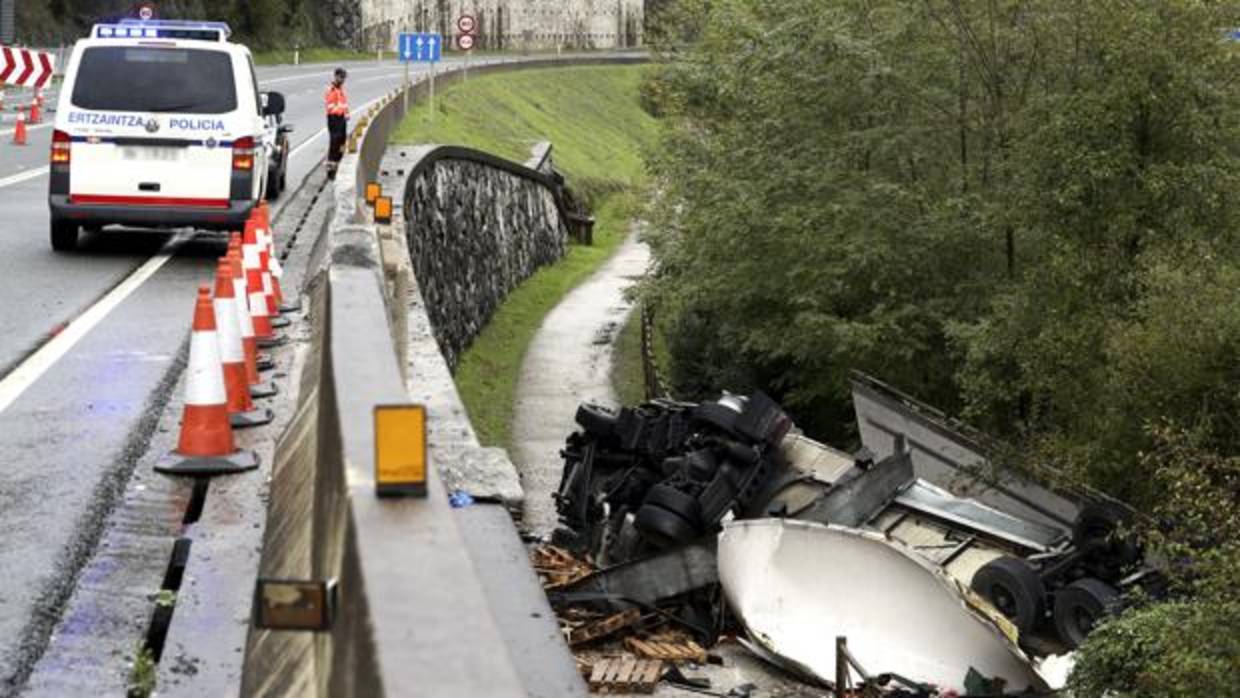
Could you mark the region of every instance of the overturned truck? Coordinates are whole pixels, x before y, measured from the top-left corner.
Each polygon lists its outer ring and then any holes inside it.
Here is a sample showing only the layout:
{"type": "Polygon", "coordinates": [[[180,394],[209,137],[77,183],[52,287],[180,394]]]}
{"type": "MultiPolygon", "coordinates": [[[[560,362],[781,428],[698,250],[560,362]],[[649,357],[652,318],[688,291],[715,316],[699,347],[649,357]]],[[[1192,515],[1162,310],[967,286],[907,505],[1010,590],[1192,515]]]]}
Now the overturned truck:
{"type": "MultiPolygon", "coordinates": [[[[990,463],[985,437],[871,377],[855,374],[852,387],[862,448],[851,455],[802,437],[779,405],[761,393],[746,397],[726,394],[715,402],[697,404],[662,400],[615,411],[583,404],[576,417],[581,429],[567,439],[562,481],[556,499],[562,525],[555,542],[587,555],[603,569],[560,593],[559,602],[588,600],[615,608],[633,605],[681,608],[682,622],[709,642],[726,621],[710,602],[719,599],[720,557],[730,562],[721,579],[732,611],[740,616],[759,652],[820,680],[835,659],[819,661],[778,646],[771,628],[753,628],[756,588],[779,594],[775,579],[788,570],[772,560],[795,560],[796,574],[847,579],[820,613],[852,601],[839,590],[878,584],[883,556],[872,545],[896,547],[916,565],[889,561],[905,575],[954,593],[1003,648],[964,644],[954,652],[1011,656],[1028,665],[1025,653],[1048,655],[1077,647],[1100,617],[1116,609],[1124,590],[1140,584],[1156,591],[1161,577],[1144,563],[1140,548],[1122,534],[1128,508],[1094,491],[1060,487],[1054,473],[1020,471],[990,463]],[[813,539],[821,558],[803,563],[769,550],[761,585],[719,547],[743,544],[771,535],[772,546],[813,539]],[[773,520],[777,529],[752,529],[752,520],[773,520]],[[850,555],[850,570],[832,563],[850,555]],[[874,570],[856,566],[863,558],[873,560],[874,570]],[[811,525],[809,530],[784,525],[793,521],[811,525]]],[[[1037,677],[1009,675],[1006,685],[1037,687],[1037,677]]],[[[920,646],[909,646],[901,662],[908,665],[920,646]]],[[[943,676],[930,672],[914,678],[941,683],[943,676]]],[[[839,617],[845,635],[847,612],[839,617]]],[[[820,647],[832,640],[825,631],[820,647]]],[[[821,648],[805,650],[816,658],[821,648]]]]}

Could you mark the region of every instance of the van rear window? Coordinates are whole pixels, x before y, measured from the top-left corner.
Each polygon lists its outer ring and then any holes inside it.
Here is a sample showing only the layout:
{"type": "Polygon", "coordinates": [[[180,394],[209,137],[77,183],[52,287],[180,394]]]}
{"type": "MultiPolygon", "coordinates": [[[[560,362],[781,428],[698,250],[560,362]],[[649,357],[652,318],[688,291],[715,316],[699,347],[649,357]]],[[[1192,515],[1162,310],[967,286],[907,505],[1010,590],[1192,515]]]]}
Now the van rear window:
{"type": "Polygon", "coordinates": [[[85,50],[78,68],[71,101],[74,106],[82,109],[106,111],[168,112],[200,114],[219,114],[234,111],[238,106],[230,55],[224,52],[186,49],[116,46],[112,47],[93,47],[85,50]]]}

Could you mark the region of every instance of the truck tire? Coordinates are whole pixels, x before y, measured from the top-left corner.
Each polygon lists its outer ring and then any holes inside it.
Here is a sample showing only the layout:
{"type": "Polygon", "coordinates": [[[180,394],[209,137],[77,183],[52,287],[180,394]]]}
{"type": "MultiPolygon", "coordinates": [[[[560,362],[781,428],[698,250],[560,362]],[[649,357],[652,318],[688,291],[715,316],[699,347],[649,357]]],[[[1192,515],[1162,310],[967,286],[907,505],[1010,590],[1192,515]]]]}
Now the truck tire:
{"type": "Polygon", "coordinates": [[[1046,609],[1046,593],[1039,576],[1030,563],[1020,558],[1005,556],[992,560],[977,571],[971,581],[971,589],[984,598],[1012,622],[1022,635],[1032,631],[1044,617],[1046,609]]]}
{"type": "Polygon", "coordinates": [[[79,226],[75,223],[68,221],[52,220],[50,230],[50,241],[52,249],[58,252],[70,252],[76,250],[79,236],[79,226]]]}
{"type": "Polygon", "coordinates": [[[615,433],[618,417],[616,413],[603,406],[591,403],[584,403],[579,406],[575,416],[575,421],[589,434],[600,439],[610,439],[615,433]]]}
{"type": "Polygon", "coordinates": [[[668,547],[689,542],[700,536],[701,508],[698,499],[669,486],[660,484],[652,487],[635,515],[634,526],[645,537],[658,547],[668,547]]]}
{"type": "Polygon", "coordinates": [[[1120,534],[1120,529],[1129,519],[1128,513],[1118,505],[1102,502],[1088,504],[1079,513],[1073,527],[1073,545],[1079,549],[1104,540],[1106,544],[1090,557],[1089,568],[1095,575],[1107,581],[1114,582],[1122,576],[1124,569],[1138,563],[1143,555],[1138,543],[1130,536],[1120,534]]]}
{"type": "Polygon", "coordinates": [[[1080,646],[1099,620],[1114,611],[1118,607],[1119,592],[1113,587],[1100,580],[1092,578],[1084,578],[1073,582],[1056,593],[1053,612],[1056,631],[1058,636],[1069,648],[1074,650],[1080,646]]]}

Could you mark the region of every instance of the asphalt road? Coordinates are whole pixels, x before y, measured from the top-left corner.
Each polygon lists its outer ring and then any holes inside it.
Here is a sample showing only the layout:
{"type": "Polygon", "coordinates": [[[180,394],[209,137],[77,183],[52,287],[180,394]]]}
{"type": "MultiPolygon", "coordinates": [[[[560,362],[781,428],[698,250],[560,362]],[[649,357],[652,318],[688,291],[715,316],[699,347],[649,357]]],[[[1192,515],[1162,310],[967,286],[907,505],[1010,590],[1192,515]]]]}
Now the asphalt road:
{"type": "MultiPolygon", "coordinates": [[[[74,583],[74,573],[89,556],[107,515],[109,495],[123,485],[147,441],[179,371],[176,361],[187,336],[196,286],[209,280],[225,238],[211,234],[117,231],[84,236],[80,252],[55,254],[48,243],[47,164],[51,127],[32,129],[28,146],[11,146],[10,124],[0,122],[0,455],[0,566],[5,578],[0,588],[0,696],[7,695],[33,662],[74,583]]],[[[324,157],[327,142],[321,101],[331,65],[260,68],[261,89],[284,92],[287,100],[286,122],[295,126],[288,184],[293,189],[324,157]]],[[[348,90],[352,106],[359,111],[400,84],[405,70],[398,63],[351,63],[348,90]]]]}

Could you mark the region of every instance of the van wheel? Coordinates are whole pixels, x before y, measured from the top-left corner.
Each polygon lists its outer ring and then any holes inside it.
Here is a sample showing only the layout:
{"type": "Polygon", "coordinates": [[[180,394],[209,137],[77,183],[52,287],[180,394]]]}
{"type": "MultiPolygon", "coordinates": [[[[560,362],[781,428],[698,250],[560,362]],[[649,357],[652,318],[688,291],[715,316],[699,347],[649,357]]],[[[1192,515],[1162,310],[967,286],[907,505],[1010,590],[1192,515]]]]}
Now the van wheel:
{"type": "Polygon", "coordinates": [[[269,173],[266,186],[266,199],[269,201],[275,201],[280,195],[283,188],[283,175],[276,177],[273,173],[269,173]]]}
{"type": "Polygon", "coordinates": [[[67,221],[61,221],[53,220],[51,224],[50,233],[50,239],[53,250],[60,252],[70,252],[76,250],[78,241],[79,227],[77,224],[67,221]]]}

